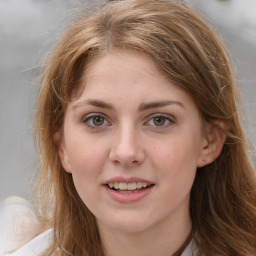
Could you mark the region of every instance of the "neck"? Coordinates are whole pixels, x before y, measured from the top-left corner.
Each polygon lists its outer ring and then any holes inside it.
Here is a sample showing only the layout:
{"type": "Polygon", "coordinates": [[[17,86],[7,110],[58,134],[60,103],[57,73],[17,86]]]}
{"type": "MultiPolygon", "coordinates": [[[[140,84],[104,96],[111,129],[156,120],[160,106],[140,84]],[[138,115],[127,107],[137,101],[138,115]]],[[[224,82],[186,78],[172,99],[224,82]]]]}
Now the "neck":
{"type": "Polygon", "coordinates": [[[173,220],[166,220],[159,223],[153,227],[151,227],[146,230],[139,232],[124,232],[116,229],[112,229],[105,227],[99,223],[99,229],[101,237],[104,253],[105,256],[131,256],[129,255],[138,256],[169,256],[174,254],[184,244],[190,233],[192,227],[190,218],[185,218],[181,221],[173,220]]]}

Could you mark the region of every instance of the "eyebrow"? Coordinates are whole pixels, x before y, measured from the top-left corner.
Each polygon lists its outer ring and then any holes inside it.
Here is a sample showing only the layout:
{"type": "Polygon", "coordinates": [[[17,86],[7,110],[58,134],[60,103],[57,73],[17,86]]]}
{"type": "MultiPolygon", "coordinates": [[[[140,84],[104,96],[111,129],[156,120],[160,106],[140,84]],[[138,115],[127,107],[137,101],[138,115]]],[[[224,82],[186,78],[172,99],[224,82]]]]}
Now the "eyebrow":
{"type": "Polygon", "coordinates": [[[181,102],[177,101],[169,100],[165,100],[167,101],[157,101],[146,103],[142,103],[139,107],[139,111],[143,111],[154,108],[163,107],[170,105],[177,105],[183,108],[185,108],[184,106],[181,102]]]}
{"type": "MultiPolygon", "coordinates": [[[[170,105],[177,105],[180,107],[185,108],[183,104],[181,102],[177,101],[170,100],[167,100],[163,101],[155,101],[147,103],[143,103],[139,106],[138,111],[140,112],[151,109],[160,107],[164,107],[170,105]]],[[[115,108],[112,104],[104,102],[100,100],[93,99],[89,99],[76,103],[73,107],[73,109],[77,108],[84,105],[90,105],[95,106],[99,108],[102,108],[111,110],[115,110],[115,108]]]]}
{"type": "Polygon", "coordinates": [[[74,109],[84,105],[90,105],[95,106],[100,108],[104,108],[112,110],[114,109],[114,106],[111,104],[104,102],[100,100],[88,99],[90,100],[86,100],[76,103],[73,107],[74,109]]]}

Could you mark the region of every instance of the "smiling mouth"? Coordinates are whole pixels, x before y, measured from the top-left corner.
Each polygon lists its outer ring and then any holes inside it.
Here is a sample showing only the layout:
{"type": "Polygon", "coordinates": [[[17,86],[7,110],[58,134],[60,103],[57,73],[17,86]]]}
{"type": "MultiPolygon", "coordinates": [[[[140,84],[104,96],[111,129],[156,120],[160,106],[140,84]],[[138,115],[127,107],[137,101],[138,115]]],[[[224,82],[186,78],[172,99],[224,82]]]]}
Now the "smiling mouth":
{"type": "Polygon", "coordinates": [[[116,182],[112,183],[106,184],[109,188],[115,191],[122,193],[135,193],[146,189],[152,186],[153,186],[153,184],[149,184],[144,182],[134,182],[130,183],[120,182],[116,182]]]}

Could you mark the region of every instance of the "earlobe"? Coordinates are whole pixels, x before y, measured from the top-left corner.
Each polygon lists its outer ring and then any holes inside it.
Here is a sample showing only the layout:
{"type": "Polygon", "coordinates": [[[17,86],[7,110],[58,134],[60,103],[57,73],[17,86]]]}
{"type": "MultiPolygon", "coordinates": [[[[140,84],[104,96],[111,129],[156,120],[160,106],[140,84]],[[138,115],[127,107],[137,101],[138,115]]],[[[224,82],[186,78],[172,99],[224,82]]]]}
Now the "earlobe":
{"type": "Polygon", "coordinates": [[[55,144],[58,148],[58,154],[63,167],[67,172],[72,173],[71,168],[71,166],[69,162],[69,159],[65,150],[65,145],[61,136],[61,134],[60,132],[56,132],[54,135],[54,142],[55,144]]]}
{"type": "Polygon", "coordinates": [[[197,162],[197,167],[202,167],[211,163],[218,158],[222,150],[224,143],[226,139],[225,129],[225,125],[223,122],[219,121],[214,121],[216,122],[207,124],[206,133],[206,139],[207,143],[203,147],[200,155],[197,162]]]}

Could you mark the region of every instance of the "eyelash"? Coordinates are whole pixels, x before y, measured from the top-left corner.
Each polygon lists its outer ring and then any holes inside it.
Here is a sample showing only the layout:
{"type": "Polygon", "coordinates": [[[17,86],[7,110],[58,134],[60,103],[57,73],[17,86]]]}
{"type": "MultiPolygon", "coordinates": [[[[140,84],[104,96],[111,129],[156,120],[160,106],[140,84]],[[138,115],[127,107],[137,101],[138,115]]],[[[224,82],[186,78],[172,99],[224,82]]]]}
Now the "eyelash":
{"type": "MultiPolygon", "coordinates": [[[[100,113],[94,113],[96,114],[92,114],[88,116],[85,116],[82,121],[87,127],[87,128],[92,129],[101,129],[101,128],[106,126],[106,122],[109,123],[105,117],[100,113]],[[105,124],[101,125],[98,126],[92,123],[89,122],[93,122],[94,117],[95,118],[101,118],[105,124]]],[[[108,124],[107,126],[109,126],[108,124]]]]}
{"type": "MultiPolygon", "coordinates": [[[[155,114],[148,117],[150,118],[144,124],[154,127],[157,129],[163,129],[168,127],[175,123],[175,119],[172,116],[168,115],[159,114],[155,114]],[[151,121],[154,122],[154,118],[164,118],[164,124],[162,125],[150,124],[151,121]],[[168,122],[168,124],[165,123],[168,122]]],[[[110,126],[110,124],[104,116],[104,115],[100,113],[96,113],[88,116],[85,116],[82,121],[89,129],[101,129],[106,126],[110,126]],[[102,119],[103,123],[102,125],[98,125],[98,126],[92,123],[96,117],[102,119]]]]}
{"type": "Polygon", "coordinates": [[[175,123],[175,121],[174,117],[173,117],[169,115],[159,114],[155,114],[150,116],[148,121],[144,124],[148,124],[153,127],[157,129],[162,129],[167,128],[173,124],[175,123]],[[163,125],[149,124],[150,122],[154,122],[154,118],[164,118],[164,123],[163,125]],[[168,122],[167,124],[165,123],[168,122]]]}

